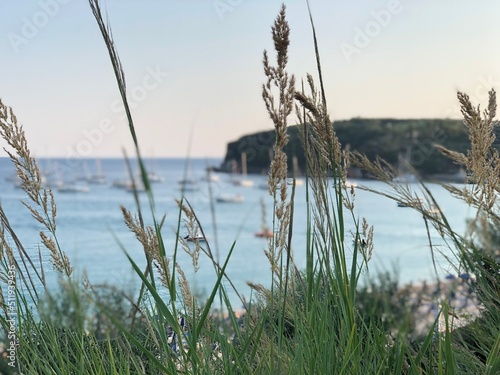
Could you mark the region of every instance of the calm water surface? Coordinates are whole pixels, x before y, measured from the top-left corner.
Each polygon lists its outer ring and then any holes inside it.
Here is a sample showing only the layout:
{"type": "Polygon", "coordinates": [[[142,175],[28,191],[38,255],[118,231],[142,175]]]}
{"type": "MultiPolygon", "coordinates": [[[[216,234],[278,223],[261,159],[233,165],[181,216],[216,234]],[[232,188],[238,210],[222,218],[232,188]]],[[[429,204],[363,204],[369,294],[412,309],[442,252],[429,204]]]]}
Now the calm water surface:
{"type": "MultiPolygon", "coordinates": [[[[112,186],[113,181],[126,179],[125,163],[119,159],[88,160],[71,164],[65,160],[51,160],[41,159],[39,163],[42,169],[68,182],[85,174],[95,174],[99,170],[107,176],[108,184],[90,185],[88,193],[62,193],[55,191],[59,242],[67,253],[77,274],[87,273],[92,283],[109,283],[132,288],[137,286],[137,279],[122,250],[121,245],[144,268],[145,262],[141,246],[123,223],[120,206],[124,206],[133,212],[137,212],[132,194],[112,186]]],[[[193,159],[186,168],[184,159],[156,159],[147,161],[146,166],[165,178],[164,182],[153,185],[158,218],[166,214],[163,232],[168,255],[173,253],[178,216],[175,200],[181,197],[179,181],[187,171],[188,177],[199,180],[199,190],[185,193],[202,223],[213,253],[223,261],[234,241],[235,249],[229,263],[227,273],[240,292],[248,297],[250,293],[247,282],[270,284],[270,273],[268,263],[263,251],[266,246],[266,240],[254,237],[261,225],[260,199],[264,199],[267,211],[268,224],[272,224],[272,198],[259,186],[266,183],[266,176],[248,176],[254,183],[254,187],[237,187],[232,184],[228,175],[220,174],[220,180],[211,184],[212,196],[224,194],[242,194],[246,198],[241,204],[215,203],[215,225],[210,208],[210,196],[207,182],[202,182],[207,165],[219,165],[220,160],[193,159]]],[[[434,279],[434,274],[426,229],[421,215],[409,208],[399,208],[394,201],[356,188],[355,213],[359,218],[364,217],[375,227],[374,252],[370,265],[370,275],[380,270],[397,270],[401,282],[417,282],[434,279]]],[[[50,263],[48,252],[39,241],[39,225],[20,202],[24,197],[23,191],[15,188],[14,183],[5,179],[14,174],[10,161],[0,157],[0,201],[14,229],[28,251],[38,259],[38,248],[42,249],[42,259],[48,279],[54,282],[55,274],[50,263]]],[[[302,270],[305,266],[306,220],[305,185],[297,187],[293,235],[293,248],[297,265],[302,270]]],[[[473,214],[472,210],[452,197],[438,184],[427,185],[459,234],[465,232],[466,218],[473,214]]],[[[194,273],[190,257],[181,250],[179,260],[192,284],[200,293],[209,293],[214,281],[213,268],[206,257],[200,256],[200,271],[194,273]]],[[[359,184],[382,190],[388,190],[383,183],[372,181],[355,181],[359,184]]],[[[438,256],[439,268],[443,275],[451,271],[442,256],[438,256]]],[[[146,197],[143,193],[140,199],[144,213],[150,212],[146,197]]],[[[442,245],[436,232],[431,228],[431,238],[434,243],[442,245]]],[[[230,295],[235,306],[239,306],[235,294],[230,295]]],[[[446,253],[444,245],[438,247],[446,253]]],[[[187,233],[182,227],[181,234],[187,233]]]]}

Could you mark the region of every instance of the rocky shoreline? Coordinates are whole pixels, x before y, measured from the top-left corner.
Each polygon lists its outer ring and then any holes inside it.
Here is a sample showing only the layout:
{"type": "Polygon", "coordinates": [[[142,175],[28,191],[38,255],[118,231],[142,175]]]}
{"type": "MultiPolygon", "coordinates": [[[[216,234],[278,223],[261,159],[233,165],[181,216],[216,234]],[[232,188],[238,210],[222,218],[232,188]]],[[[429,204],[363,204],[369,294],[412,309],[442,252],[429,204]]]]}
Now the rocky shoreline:
{"type": "MultiPolygon", "coordinates": [[[[481,306],[474,289],[474,282],[468,275],[464,274],[457,277],[449,274],[445,280],[432,284],[423,283],[419,285],[408,285],[402,288],[400,292],[408,295],[408,302],[410,310],[415,322],[414,329],[415,334],[419,335],[423,335],[427,334],[434,323],[444,305],[446,305],[450,330],[465,326],[481,315],[481,306]]],[[[446,321],[444,313],[440,315],[436,328],[440,333],[446,330],[446,321]]]]}

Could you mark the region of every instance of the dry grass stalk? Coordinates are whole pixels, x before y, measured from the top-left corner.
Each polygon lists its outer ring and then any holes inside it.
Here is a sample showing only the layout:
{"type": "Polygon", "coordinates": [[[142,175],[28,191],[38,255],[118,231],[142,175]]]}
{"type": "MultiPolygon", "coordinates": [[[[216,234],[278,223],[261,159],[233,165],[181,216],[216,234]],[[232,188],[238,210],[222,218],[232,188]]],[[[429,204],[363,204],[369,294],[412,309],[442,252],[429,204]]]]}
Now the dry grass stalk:
{"type": "Polygon", "coordinates": [[[40,204],[41,176],[35,160],[31,155],[28,147],[24,131],[21,125],[18,124],[17,119],[13,112],[12,108],[6,106],[0,99],[0,135],[6,140],[8,145],[14,149],[14,154],[6,149],[5,150],[14,164],[16,169],[17,174],[21,181],[23,189],[34,203],[40,204]]]}
{"type": "Polygon", "coordinates": [[[296,107],[296,113],[303,126],[300,133],[301,139],[306,156],[310,186],[316,201],[314,212],[314,219],[315,225],[323,240],[327,240],[329,235],[324,229],[325,218],[328,223],[327,227],[331,229],[333,224],[330,217],[330,206],[331,196],[328,176],[333,175],[333,181],[336,194],[349,209],[353,209],[353,202],[348,195],[342,194],[342,188],[345,188],[348,170],[350,163],[350,156],[347,150],[342,151],[341,145],[335,133],[333,125],[327,112],[326,102],[316,88],[313,77],[308,73],[307,80],[310,96],[306,95],[304,91],[295,93],[295,98],[300,105],[296,107]]]}
{"type": "Polygon", "coordinates": [[[178,283],[180,291],[184,305],[186,309],[189,316],[197,316],[198,314],[195,296],[193,294],[190,287],[190,284],[184,272],[180,266],[176,263],[176,268],[179,275],[178,278],[178,283]]]}
{"type": "Polygon", "coordinates": [[[446,149],[442,146],[437,148],[444,154],[449,157],[467,170],[469,180],[472,184],[461,189],[451,185],[445,185],[446,189],[456,197],[463,200],[477,209],[476,219],[470,223],[470,234],[479,233],[483,240],[484,251],[494,259],[500,259],[500,251],[490,237],[488,228],[500,228],[500,202],[499,198],[500,188],[500,158],[498,148],[494,148],[495,136],[495,129],[499,123],[495,120],[497,107],[495,90],[490,90],[487,110],[481,111],[480,106],[473,106],[468,95],[459,92],[457,96],[460,103],[462,114],[464,118],[464,125],[468,128],[471,147],[466,155],[446,149]]]}
{"type": "Polygon", "coordinates": [[[169,259],[165,257],[164,260],[165,267],[155,259],[152,263],[153,265],[156,269],[160,278],[161,283],[165,288],[169,288],[170,286],[171,274],[169,266],[170,266],[170,261],[169,259]]]}
{"type": "Polygon", "coordinates": [[[70,274],[72,273],[72,269],[70,265],[69,259],[65,253],[63,256],[59,256],[59,251],[57,247],[56,243],[52,237],[47,236],[45,232],[40,232],[40,236],[43,244],[50,252],[52,258],[52,262],[56,270],[62,273],[70,274]]]}
{"type": "MultiPolygon", "coordinates": [[[[495,135],[495,127],[499,125],[495,119],[496,113],[496,91],[490,90],[488,108],[482,112],[479,106],[474,107],[466,94],[458,93],[457,96],[460,103],[465,125],[469,130],[470,148],[466,155],[447,149],[442,146],[436,146],[442,153],[466,169],[473,185],[469,185],[462,188],[447,184],[443,185],[451,194],[477,209],[476,223],[472,223],[472,232],[477,233],[479,227],[483,227],[486,221],[489,226],[500,227],[500,206],[498,196],[500,189],[500,162],[499,151],[494,147],[495,135]]],[[[365,187],[361,188],[405,204],[420,212],[423,216],[425,224],[430,223],[437,230],[441,237],[454,239],[463,252],[468,250],[468,241],[462,237],[458,238],[456,233],[450,227],[443,213],[425,185],[420,185],[421,195],[424,199],[424,204],[414,204],[419,198],[408,184],[397,183],[393,180],[398,174],[395,168],[379,158],[372,162],[365,156],[358,153],[353,153],[353,164],[369,172],[374,178],[386,182],[392,190],[388,191],[376,191],[365,187]]],[[[490,242],[490,249],[486,248],[483,250],[494,257],[498,255],[490,242]]],[[[454,261],[442,254],[453,265],[454,261]]],[[[430,240],[431,251],[434,251],[434,246],[430,240]]]]}
{"type": "Polygon", "coordinates": [[[500,225],[500,204],[498,204],[498,194],[500,190],[500,158],[498,149],[493,147],[495,139],[495,127],[499,125],[495,119],[497,106],[496,99],[496,92],[492,89],[489,93],[488,108],[481,113],[480,106],[474,107],[471,102],[468,95],[460,92],[457,95],[464,118],[464,124],[468,129],[471,148],[466,155],[449,150],[443,147],[438,147],[441,152],[466,168],[470,175],[470,181],[474,184],[473,189],[465,189],[461,191],[454,189],[449,189],[456,195],[478,208],[478,214],[489,216],[500,225]]]}
{"type": "Polygon", "coordinates": [[[56,208],[52,192],[42,188],[42,181],[39,169],[35,159],[31,156],[23,128],[18,124],[17,119],[11,108],[5,106],[0,99],[0,135],[6,140],[8,145],[13,148],[14,152],[5,149],[16,169],[16,172],[21,182],[21,186],[32,202],[42,209],[41,213],[23,201],[23,203],[30,211],[35,219],[50,231],[55,231],[56,227],[55,225],[56,208]]]}
{"type": "Polygon", "coordinates": [[[366,263],[371,259],[373,251],[373,243],[374,227],[369,225],[366,219],[364,217],[362,220],[362,227],[361,236],[363,237],[364,241],[360,247],[360,250],[364,258],[366,263]]]}
{"type": "Polygon", "coordinates": [[[142,224],[139,218],[134,218],[130,211],[123,206],[121,206],[122,216],[123,214],[124,221],[128,228],[135,234],[137,239],[143,246],[146,253],[153,259],[157,256],[155,250],[157,243],[153,244],[150,237],[149,237],[147,229],[143,228],[142,224]]]}
{"type": "MultiPolygon", "coordinates": [[[[303,87],[302,92],[296,92],[295,98],[299,104],[296,108],[296,113],[302,125],[300,135],[306,157],[309,185],[313,194],[315,202],[312,213],[314,226],[318,238],[323,243],[331,244],[335,243],[333,236],[333,230],[336,226],[334,217],[337,209],[331,210],[342,203],[351,212],[354,208],[354,190],[350,194],[344,193],[351,156],[347,149],[343,150],[334,129],[333,125],[327,112],[326,102],[321,94],[317,89],[312,76],[308,74],[307,79],[310,96],[306,95],[303,87]],[[333,183],[334,193],[333,195],[329,180],[333,175],[333,183]]],[[[329,249],[326,249],[326,258],[329,259],[329,249]]]]}
{"type": "Polygon", "coordinates": [[[334,172],[334,176],[342,176],[344,181],[347,174],[347,169],[349,165],[348,159],[344,159],[342,154],[341,145],[335,133],[329,116],[327,112],[326,104],[317,90],[312,76],[308,73],[307,80],[311,94],[311,96],[307,96],[304,92],[296,92],[295,98],[307,111],[304,117],[301,110],[296,109],[297,114],[301,123],[309,125],[308,137],[307,141],[309,146],[309,157],[320,159],[322,164],[324,163],[328,168],[334,172]]]}
{"type": "Polygon", "coordinates": [[[443,215],[436,202],[422,184],[419,195],[414,189],[413,186],[408,184],[395,182],[395,179],[398,175],[397,170],[391,165],[378,157],[372,162],[364,155],[354,151],[351,155],[352,163],[368,172],[372,177],[387,184],[390,189],[386,190],[373,189],[365,186],[360,186],[357,188],[384,196],[398,203],[414,209],[422,214],[423,218],[442,234],[447,235],[451,234],[446,226],[444,226],[442,221],[443,215]]]}
{"type": "Polygon", "coordinates": [[[135,235],[137,239],[142,245],[147,258],[153,261],[160,273],[161,277],[166,279],[167,284],[170,279],[168,269],[169,263],[169,259],[161,255],[160,252],[159,244],[156,232],[154,228],[150,226],[143,227],[141,220],[138,216],[134,218],[130,211],[128,211],[125,207],[121,206],[122,214],[124,218],[124,221],[127,226],[135,235]]]}
{"type": "Polygon", "coordinates": [[[160,251],[158,239],[157,235],[153,227],[149,226],[144,227],[140,217],[134,217],[123,205],[121,208],[124,221],[127,226],[135,235],[137,239],[141,244],[147,259],[157,271],[161,282],[164,287],[169,288],[171,281],[170,259],[165,256],[162,256],[160,251]]]}
{"type": "Polygon", "coordinates": [[[43,188],[41,174],[35,159],[31,156],[24,131],[13,112],[12,108],[8,107],[0,100],[0,135],[15,152],[5,149],[16,169],[16,173],[21,181],[21,187],[35,206],[32,206],[26,202],[22,201],[35,219],[37,221],[44,226],[51,235],[51,238],[44,232],[40,232],[40,238],[51,254],[51,259],[53,264],[58,271],[69,276],[72,274],[72,268],[70,264],[69,259],[59,246],[56,235],[56,206],[52,190],[43,188]]]}
{"type": "Polygon", "coordinates": [[[362,186],[358,188],[381,195],[400,203],[412,207],[420,212],[434,223],[437,223],[440,216],[430,215],[429,210],[435,203],[429,195],[424,190],[421,194],[424,199],[424,204],[416,204],[419,198],[411,185],[408,184],[395,182],[395,178],[398,176],[398,172],[392,165],[377,157],[374,161],[369,160],[366,156],[358,152],[350,153],[353,164],[368,172],[375,179],[386,183],[390,187],[390,191],[377,190],[362,186]]]}
{"type": "Polygon", "coordinates": [[[275,67],[270,64],[267,51],[264,51],[263,64],[267,82],[263,85],[262,96],[269,115],[274,124],[276,136],[276,141],[274,147],[274,156],[269,173],[268,188],[274,199],[275,215],[278,229],[274,241],[273,256],[275,260],[271,262],[273,270],[277,259],[279,259],[285,247],[288,233],[288,228],[290,221],[290,205],[288,201],[286,180],[287,176],[287,157],[283,149],[288,142],[287,125],[287,119],[293,109],[293,101],[295,89],[295,80],[293,75],[289,76],[286,70],[286,66],[288,59],[288,52],[290,28],[286,19],[286,9],[284,4],[272,27],[272,34],[275,50],[277,55],[275,67]],[[277,100],[273,91],[277,91],[277,100]]]}
{"type": "MultiPolygon", "coordinates": [[[[5,229],[3,223],[0,227],[0,260],[3,266],[3,260],[5,255],[7,255],[7,260],[6,265],[9,266],[13,265],[15,260],[12,250],[5,238],[5,229]]],[[[3,291],[0,284],[0,307],[3,311],[6,317],[10,316],[7,304],[5,303],[3,291]]],[[[6,285],[8,285],[9,279],[6,268],[3,272],[0,272],[0,281],[6,285]]]]}
{"type": "MultiPolygon", "coordinates": [[[[5,229],[3,223],[2,223],[0,231],[0,260],[2,260],[6,254],[7,258],[7,262],[9,266],[15,265],[16,264],[14,254],[12,249],[7,240],[5,236],[5,229]]],[[[1,279],[4,281],[6,280],[1,279]]],[[[2,277],[1,275],[0,278],[2,277]]]]}
{"type": "Polygon", "coordinates": [[[184,251],[191,257],[193,266],[196,273],[199,269],[199,257],[201,249],[200,242],[196,240],[192,241],[189,244],[187,240],[188,238],[194,239],[200,234],[200,230],[196,216],[190,206],[185,205],[178,201],[177,202],[185,215],[184,224],[187,233],[187,238],[180,236],[179,241],[184,251]]]}

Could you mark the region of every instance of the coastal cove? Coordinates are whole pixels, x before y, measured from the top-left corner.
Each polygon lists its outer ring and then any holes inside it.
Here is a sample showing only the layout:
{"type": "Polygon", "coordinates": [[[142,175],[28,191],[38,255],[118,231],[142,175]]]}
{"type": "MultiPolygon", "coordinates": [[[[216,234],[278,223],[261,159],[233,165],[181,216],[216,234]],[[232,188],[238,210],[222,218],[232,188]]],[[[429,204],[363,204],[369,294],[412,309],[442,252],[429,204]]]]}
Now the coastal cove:
{"type": "MultiPolygon", "coordinates": [[[[462,120],[446,119],[431,119],[361,118],[346,120],[340,120],[333,123],[334,130],[342,145],[350,150],[359,152],[367,156],[371,161],[379,157],[396,168],[409,164],[423,179],[456,182],[464,182],[465,171],[461,171],[458,165],[448,158],[440,153],[435,145],[440,145],[457,152],[466,153],[469,148],[469,133],[462,120]]],[[[243,153],[246,153],[247,167],[248,171],[254,173],[265,173],[272,157],[272,150],[275,140],[275,130],[269,130],[245,135],[235,141],[228,144],[227,150],[221,170],[230,171],[234,168],[235,163],[239,164],[243,153]]],[[[291,162],[295,156],[301,170],[305,171],[305,158],[300,134],[303,130],[301,125],[288,126],[289,144],[284,148],[288,156],[290,172],[292,168],[291,162]]],[[[369,174],[351,165],[350,177],[359,178],[370,178],[369,174]]],[[[496,127],[496,140],[492,147],[500,150],[500,128],[496,127]]]]}
{"type": "Polygon", "coordinates": [[[418,2],[234,2],[124,2],[41,0],[30,5],[18,1],[4,8],[5,55],[0,103],[0,241],[0,375],[41,374],[207,374],[211,375],[354,374],[500,374],[500,129],[497,115],[498,57],[491,47],[498,41],[494,7],[478,7],[467,1],[426,6],[418,2]]]}
{"type": "MultiPolygon", "coordinates": [[[[221,163],[219,159],[191,159],[188,164],[184,159],[146,159],[146,167],[165,179],[153,185],[158,218],[166,215],[163,233],[167,254],[172,254],[175,246],[178,209],[175,199],[181,199],[181,181],[188,175],[196,184],[196,189],[185,189],[184,193],[202,224],[204,234],[213,254],[222,264],[234,241],[235,247],[226,272],[240,294],[250,299],[249,282],[270,286],[271,276],[268,262],[263,250],[268,246],[265,239],[254,236],[261,228],[261,199],[265,203],[267,225],[272,228],[272,199],[265,188],[267,176],[250,174],[246,178],[254,183],[252,187],[234,186],[232,174],[218,173],[208,187],[206,168],[221,163]],[[224,194],[240,195],[245,198],[240,203],[219,203],[214,200],[224,194]],[[215,224],[211,210],[212,203],[215,210],[215,224]]],[[[56,203],[59,241],[69,257],[76,275],[87,274],[91,283],[106,283],[130,289],[138,288],[137,279],[116,238],[143,270],[145,262],[142,247],[124,223],[120,207],[124,206],[132,212],[136,211],[132,192],[113,187],[113,182],[126,179],[125,164],[122,159],[104,159],[98,160],[80,160],[78,165],[64,171],[64,179],[75,179],[85,171],[96,174],[98,164],[107,182],[100,184],[82,183],[89,191],[61,192],[54,188],[56,203]]],[[[370,180],[355,180],[355,211],[357,218],[366,217],[370,225],[375,225],[373,258],[364,277],[375,276],[378,271],[398,271],[400,283],[434,282],[436,278],[433,269],[431,251],[422,215],[410,208],[399,207],[393,200],[361,190],[362,185],[381,191],[388,190],[383,183],[370,180]]],[[[36,258],[40,248],[47,280],[54,283],[58,280],[51,264],[49,253],[40,242],[38,233],[41,229],[20,201],[25,198],[22,190],[15,187],[13,181],[7,181],[14,171],[9,159],[0,158],[0,200],[13,228],[29,253],[36,258]]],[[[295,261],[299,269],[305,269],[306,223],[305,186],[296,186],[295,209],[292,244],[295,261]]],[[[430,190],[458,233],[466,232],[466,218],[473,216],[474,212],[462,202],[456,200],[438,184],[427,184],[430,190]]],[[[200,255],[199,272],[194,272],[190,256],[180,250],[178,260],[196,293],[204,298],[215,283],[213,268],[206,256],[200,255]]],[[[440,253],[450,254],[432,227],[431,235],[440,277],[454,272],[440,253]]],[[[48,171],[56,165],[62,165],[67,161],[54,159],[39,159],[41,171],[48,171]]],[[[236,308],[241,305],[235,293],[229,291],[231,302],[236,308]]],[[[417,197],[422,195],[418,184],[410,184],[417,197]]],[[[145,193],[140,193],[140,203],[146,207],[145,193]]],[[[352,249],[351,239],[346,239],[346,248],[352,249]]],[[[186,234],[185,228],[181,226],[179,237],[186,234]]],[[[151,224],[151,218],[145,216],[146,224],[151,224]]]]}

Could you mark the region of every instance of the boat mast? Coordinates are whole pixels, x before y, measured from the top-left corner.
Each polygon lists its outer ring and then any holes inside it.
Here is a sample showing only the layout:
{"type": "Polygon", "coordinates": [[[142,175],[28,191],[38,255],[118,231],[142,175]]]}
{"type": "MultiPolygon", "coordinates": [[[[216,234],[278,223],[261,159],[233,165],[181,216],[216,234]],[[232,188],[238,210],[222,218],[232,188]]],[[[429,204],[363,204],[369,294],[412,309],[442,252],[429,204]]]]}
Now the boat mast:
{"type": "Polygon", "coordinates": [[[242,175],[245,176],[247,175],[247,167],[246,152],[242,152],[241,157],[242,171],[242,175]]]}

